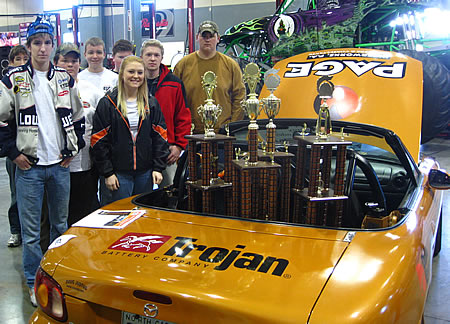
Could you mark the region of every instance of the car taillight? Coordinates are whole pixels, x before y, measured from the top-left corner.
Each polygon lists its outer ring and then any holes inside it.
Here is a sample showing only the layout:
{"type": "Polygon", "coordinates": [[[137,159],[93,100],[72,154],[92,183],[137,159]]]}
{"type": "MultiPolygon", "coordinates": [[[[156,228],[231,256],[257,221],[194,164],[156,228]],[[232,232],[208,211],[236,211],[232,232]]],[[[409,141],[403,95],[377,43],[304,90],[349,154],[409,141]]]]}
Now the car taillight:
{"type": "Polygon", "coordinates": [[[60,286],[55,280],[40,268],[39,268],[36,274],[35,283],[35,292],[37,301],[41,309],[49,316],[59,321],[64,322],[67,320],[67,313],[64,295],[60,286]]]}

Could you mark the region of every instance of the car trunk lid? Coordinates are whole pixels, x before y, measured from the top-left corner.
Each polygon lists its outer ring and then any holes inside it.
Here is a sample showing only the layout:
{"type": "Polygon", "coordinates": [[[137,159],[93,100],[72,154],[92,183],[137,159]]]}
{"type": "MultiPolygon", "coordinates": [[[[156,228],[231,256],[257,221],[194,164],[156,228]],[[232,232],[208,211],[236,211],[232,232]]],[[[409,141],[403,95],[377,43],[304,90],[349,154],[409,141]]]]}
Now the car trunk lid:
{"type": "Polygon", "coordinates": [[[77,235],[62,247],[49,251],[45,260],[62,260],[53,275],[68,295],[106,307],[143,315],[145,304],[154,303],[159,309],[158,318],[176,323],[189,322],[205,322],[208,318],[220,316],[225,322],[236,321],[245,322],[249,320],[282,321],[295,318],[306,320],[312,307],[348,244],[344,239],[346,231],[331,230],[213,217],[204,217],[195,215],[148,209],[147,214],[123,229],[113,230],[73,227],[67,234],[77,235]],[[163,304],[156,296],[166,296],[172,302],[163,304]],[[136,292],[145,292],[136,298],[136,292]]]}

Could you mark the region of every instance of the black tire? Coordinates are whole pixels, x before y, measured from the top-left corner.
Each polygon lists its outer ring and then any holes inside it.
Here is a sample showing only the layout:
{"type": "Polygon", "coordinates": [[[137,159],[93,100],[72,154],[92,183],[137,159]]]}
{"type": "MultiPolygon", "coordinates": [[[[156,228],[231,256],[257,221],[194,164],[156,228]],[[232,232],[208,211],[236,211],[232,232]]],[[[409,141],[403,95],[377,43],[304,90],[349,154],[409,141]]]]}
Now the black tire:
{"type": "Polygon", "coordinates": [[[431,56],[426,53],[410,50],[402,50],[401,52],[406,55],[418,60],[422,62],[423,68],[423,96],[422,119],[421,144],[426,143],[447,128],[450,118],[450,74],[445,65],[440,62],[437,58],[431,56]]]}
{"type": "Polygon", "coordinates": [[[442,233],[442,209],[441,212],[440,217],[435,242],[435,246],[433,254],[433,257],[436,257],[439,253],[441,249],[442,233]]]}

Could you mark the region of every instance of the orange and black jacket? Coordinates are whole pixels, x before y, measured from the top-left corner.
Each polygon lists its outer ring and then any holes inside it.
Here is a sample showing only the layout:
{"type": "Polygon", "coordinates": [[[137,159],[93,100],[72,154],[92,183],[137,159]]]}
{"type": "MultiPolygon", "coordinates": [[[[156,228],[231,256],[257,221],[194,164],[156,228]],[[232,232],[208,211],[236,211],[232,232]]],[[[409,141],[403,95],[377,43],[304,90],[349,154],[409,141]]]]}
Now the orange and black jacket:
{"type": "Polygon", "coordinates": [[[117,98],[118,92],[116,87],[113,91],[108,93],[100,100],[93,118],[93,127],[91,141],[91,153],[93,162],[100,175],[108,177],[116,172],[137,171],[142,171],[151,170],[161,172],[166,168],[166,163],[169,152],[167,138],[167,131],[165,121],[159,105],[157,101],[154,97],[149,97],[149,104],[145,120],[140,117],[139,122],[138,131],[134,139],[129,126],[129,121],[120,111],[117,104],[117,98]]]}

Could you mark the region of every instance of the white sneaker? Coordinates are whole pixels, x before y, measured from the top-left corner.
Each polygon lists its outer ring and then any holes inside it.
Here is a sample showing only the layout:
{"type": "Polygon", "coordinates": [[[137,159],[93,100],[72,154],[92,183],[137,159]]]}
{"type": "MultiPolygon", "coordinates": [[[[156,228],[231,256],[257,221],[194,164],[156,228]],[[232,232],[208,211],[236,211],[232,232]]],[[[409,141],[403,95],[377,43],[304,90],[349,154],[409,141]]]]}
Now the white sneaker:
{"type": "Polygon", "coordinates": [[[8,241],[7,242],[7,246],[10,247],[17,247],[21,245],[21,235],[19,234],[11,234],[11,235],[8,241]]]}
{"type": "Polygon", "coordinates": [[[30,287],[32,288],[29,288],[30,301],[33,306],[36,307],[37,307],[37,301],[36,299],[34,287],[30,287]]]}

